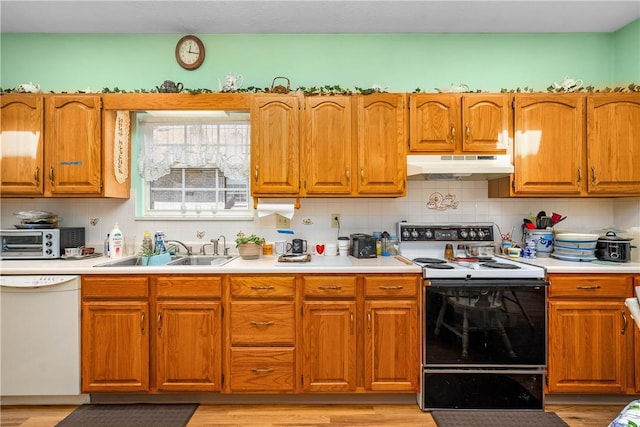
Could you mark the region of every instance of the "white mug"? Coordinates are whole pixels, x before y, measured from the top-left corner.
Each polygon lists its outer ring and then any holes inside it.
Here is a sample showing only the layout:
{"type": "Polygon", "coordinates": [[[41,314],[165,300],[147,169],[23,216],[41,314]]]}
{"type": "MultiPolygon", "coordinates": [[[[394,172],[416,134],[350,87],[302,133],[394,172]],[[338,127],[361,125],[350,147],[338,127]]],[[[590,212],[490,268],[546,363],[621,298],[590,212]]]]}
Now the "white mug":
{"type": "Polygon", "coordinates": [[[325,245],[325,256],[336,256],[337,254],[337,245],[334,243],[328,243],[326,244],[325,245]]]}
{"type": "Polygon", "coordinates": [[[278,255],[282,255],[286,253],[286,248],[287,244],[286,240],[276,240],[274,243],[275,254],[278,255]]]}

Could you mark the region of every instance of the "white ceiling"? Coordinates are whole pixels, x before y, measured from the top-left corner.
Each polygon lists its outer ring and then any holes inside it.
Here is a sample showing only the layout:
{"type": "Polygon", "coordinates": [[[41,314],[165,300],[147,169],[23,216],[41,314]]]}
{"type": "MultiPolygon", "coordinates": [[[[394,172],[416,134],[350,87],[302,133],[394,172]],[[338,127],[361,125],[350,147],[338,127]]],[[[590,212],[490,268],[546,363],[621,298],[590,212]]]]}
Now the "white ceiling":
{"type": "Polygon", "coordinates": [[[420,33],[483,32],[610,32],[615,31],[640,17],[640,0],[604,0],[594,1],[572,0],[543,1],[539,0],[391,0],[230,0],[202,0],[168,1],[146,0],[129,1],[121,0],[38,0],[0,0],[0,32],[5,33],[91,33],[172,34],[263,33],[420,33]]]}

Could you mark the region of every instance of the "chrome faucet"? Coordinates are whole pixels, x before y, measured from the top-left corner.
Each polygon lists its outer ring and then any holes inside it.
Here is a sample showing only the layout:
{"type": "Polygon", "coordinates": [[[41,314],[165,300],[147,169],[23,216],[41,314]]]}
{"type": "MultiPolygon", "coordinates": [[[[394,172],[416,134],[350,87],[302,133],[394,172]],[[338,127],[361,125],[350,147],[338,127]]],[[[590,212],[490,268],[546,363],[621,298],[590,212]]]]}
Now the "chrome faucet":
{"type": "MultiPolygon", "coordinates": [[[[228,249],[226,246],[226,238],[224,235],[220,235],[217,240],[218,243],[221,237],[223,240],[223,255],[226,256],[228,255],[228,249]]],[[[216,249],[216,255],[218,255],[217,250],[217,246],[216,249]]]]}
{"type": "MultiPolygon", "coordinates": [[[[176,240],[167,240],[166,239],[165,244],[175,243],[183,247],[186,251],[188,256],[192,255],[192,247],[190,246],[188,246],[184,243],[180,241],[176,240]]],[[[177,247],[176,248],[176,253],[180,252],[179,251],[177,247]]]]}
{"type": "Polygon", "coordinates": [[[205,247],[210,245],[214,247],[214,253],[215,251],[215,247],[217,246],[212,243],[206,243],[202,245],[200,249],[200,254],[202,255],[206,255],[205,248],[205,247]]]}
{"type": "Polygon", "coordinates": [[[218,250],[218,240],[216,239],[211,239],[210,242],[212,243],[210,243],[213,247],[213,254],[211,254],[216,256],[219,255],[218,250]]]}

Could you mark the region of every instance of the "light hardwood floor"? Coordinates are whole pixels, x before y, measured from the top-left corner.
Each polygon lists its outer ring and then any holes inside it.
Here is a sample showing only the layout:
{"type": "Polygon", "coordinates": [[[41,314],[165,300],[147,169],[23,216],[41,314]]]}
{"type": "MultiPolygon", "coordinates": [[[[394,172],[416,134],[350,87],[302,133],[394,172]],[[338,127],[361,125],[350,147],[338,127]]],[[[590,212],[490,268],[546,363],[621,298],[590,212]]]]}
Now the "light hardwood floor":
{"type": "MultiPolygon", "coordinates": [[[[353,405],[201,405],[189,422],[188,427],[219,427],[223,426],[254,427],[296,426],[309,427],[337,426],[341,427],[352,426],[417,427],[437,427],[429,413],[422,412],[416,405],[371,405],[355,404],[353,405]]],[[[5,427],[53,427],[73,410],[75,406],[2,406],[0,410],[0,426],[5,427]]],[[[547,405],[546,410],[555,412],[571,427],[606,427],[625,405],[547,405]]]]}

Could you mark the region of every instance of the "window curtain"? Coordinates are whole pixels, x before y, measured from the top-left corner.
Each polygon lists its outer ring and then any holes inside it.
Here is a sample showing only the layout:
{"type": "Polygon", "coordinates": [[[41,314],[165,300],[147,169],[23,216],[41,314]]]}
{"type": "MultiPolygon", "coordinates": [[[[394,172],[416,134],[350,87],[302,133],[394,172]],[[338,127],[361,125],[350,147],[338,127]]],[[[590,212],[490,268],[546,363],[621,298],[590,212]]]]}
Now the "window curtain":
{"type": "Polygon", "coordinates": [[[140,154],[138,160],[139,172],[146,181],[154,181],[170,173],[171,167],[215,167],[221,170],[226,177],[231,179],[248,180],[249,174],[249,126],[245,124],[236,124],[212,123],[204,121],[188,122],[179,122],[175,119],[170,121],[153,121],[143,120],[139,121],[139,133],[142,137],[140,154]]]}

